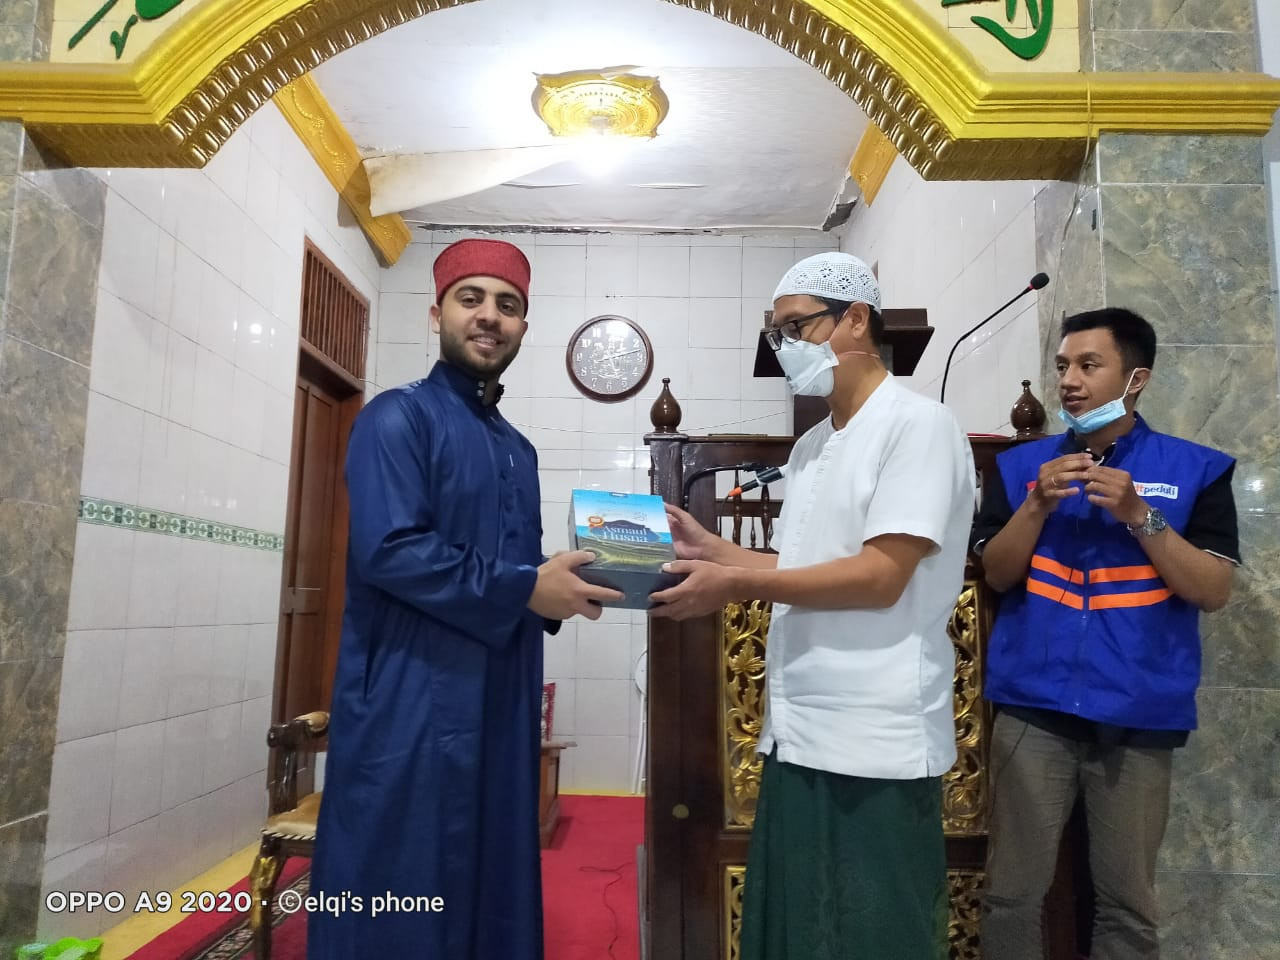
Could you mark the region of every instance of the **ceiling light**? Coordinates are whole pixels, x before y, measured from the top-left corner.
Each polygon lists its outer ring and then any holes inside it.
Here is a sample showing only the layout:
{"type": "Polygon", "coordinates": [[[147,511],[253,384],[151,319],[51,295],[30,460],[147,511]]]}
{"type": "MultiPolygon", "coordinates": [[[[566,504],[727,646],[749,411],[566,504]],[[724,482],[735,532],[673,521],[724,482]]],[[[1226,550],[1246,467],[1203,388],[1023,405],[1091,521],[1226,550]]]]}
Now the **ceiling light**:
{"type": "Polygon", "coordinates": [[[551,75],[538,75],[532,98],[533,107],[554,137],[601,137],[652,138],[667,113],[669,103],[656,78],[622,74],[578,71],[551,75]]]}

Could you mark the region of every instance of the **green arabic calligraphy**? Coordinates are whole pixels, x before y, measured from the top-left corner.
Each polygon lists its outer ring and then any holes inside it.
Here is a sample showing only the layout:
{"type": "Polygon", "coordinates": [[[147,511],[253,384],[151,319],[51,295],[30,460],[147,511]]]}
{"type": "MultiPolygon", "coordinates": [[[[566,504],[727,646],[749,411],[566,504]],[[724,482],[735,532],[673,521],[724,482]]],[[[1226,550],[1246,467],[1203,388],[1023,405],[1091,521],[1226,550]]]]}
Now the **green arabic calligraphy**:
{"type": "MultiPolygon", "coordinates": [[[[988,17],[972,16],[971,21],[991,34],[1012,53],[1024,60],[1031,60],[1043,53],[1047,46],[1052,25],[1053,9],[1053,0],[1025,0],[1033,33],[1023,37],[1016,36],[988,17]]],[[[1005,0],[1007,22],[1012,23],[1016,16],[1019,0],[1005,0]]],[[[943,7],[966,3],[983,2],[988,0],[942,0],[943,7]]]]}
{"type": "MultiPolygon", "coordinates": [[[[151,21],[160,18],[181,4],[184,0],[135,0],[135,13],[129,17],[122,31],[113,31],[110,37],[110,41],[116,52],[116,60],[121,58],[130,30],[141,20],[151,21]]],[[[116,4],[119,0],[107,0],[70,39],[68,49],[74,48],[103,18],[116,4]]]]}

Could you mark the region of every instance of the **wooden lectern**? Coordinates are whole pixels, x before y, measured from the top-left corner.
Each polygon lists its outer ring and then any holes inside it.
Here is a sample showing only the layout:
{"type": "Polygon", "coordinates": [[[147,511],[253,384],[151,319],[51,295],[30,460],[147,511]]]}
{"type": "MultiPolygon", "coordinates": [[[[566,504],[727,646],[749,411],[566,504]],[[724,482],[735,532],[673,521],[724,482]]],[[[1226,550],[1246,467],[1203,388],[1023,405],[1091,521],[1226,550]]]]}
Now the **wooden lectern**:
{"type": "MultiPolygon", "coordinates": [[[[642,956],[654,960],[736,960],[747,849],[762,765],[755,752],[764,712],[764,659],[770,612],[768,603],[730,603],[720,614],[683,622],[653,620],[649,629],[648,759],[645,845],[641,894],[642,956]]],[[[951,901],[950,928],[952,958],[978,959],[979,894],[984,871],[989,794],[987,748],[991,719],[980,693],[985,644],[997,600],[983,582],[977,560],[971,557],[948,629],[956,650],[955,707],[958,762],[945,778],[943,810],[951,901]]],[[[759,499],[716,499],[714,475],[742,464],[772,466],[786,463],[794,437],[735,436],[693,437],[678,433],[679,409],[667,388],[653,410],[655,432],[645,436],[651,452],[651,490],[673,504],[688,498],[688,509],[703,525],[753,549],[765,549],[782,504],[762,488],[759,499]]],[[[1047,924],[1053,944],[1045,960],[1075,960],[1070,877],[1061,871],[1048,907],[1047,924]]],[[[1015,438],[972,438],[978,475],[993,468],[995,455],[1015,438]]],[[[1043,424],[1043,410],[1034,432],[1015,421],[1021,435],[1034,436],[1043,424]]]]}

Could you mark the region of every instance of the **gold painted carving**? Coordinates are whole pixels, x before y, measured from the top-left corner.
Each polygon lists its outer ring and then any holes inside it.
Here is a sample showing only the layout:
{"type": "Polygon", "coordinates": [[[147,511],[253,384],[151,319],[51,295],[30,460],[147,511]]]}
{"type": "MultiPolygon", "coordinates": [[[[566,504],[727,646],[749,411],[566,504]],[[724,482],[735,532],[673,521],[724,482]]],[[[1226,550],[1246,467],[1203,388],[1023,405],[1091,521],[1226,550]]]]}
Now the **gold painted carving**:
{"type": "Polygon", "coordinates": [[[957,762],[943,778],[943,820],[945,833],[950,836],[981,836],[986,834],[989,784],[986,769],[985,743],[988,723],[985,704],[981,698],[982,654],[978,610],[978,583],[967,581],[948,620],[948,630],[955,652],[954,707],[956,730],[957,762]]]}
{"type": "MultiPolygon", "coordinates": [[[[949,960],[982,960],[980,944],[981,892],[984,876],[981,870],[947,869],[949,911],[948,920],[949,960]]],[[[729,865],[724,867],[722,890],[723,946],[725,960],[739,960],[741,953],[741,928],[746,867],[741,865],[729,865]]]]}
{"type": "Polygon", "coordinates": [[[642,138],[652,138],[667,113],[669,102],[656,77],[648,77],[623,74],[606,76],[600,72],[578,72],[539,76],[531,101],[536,112],[554,137],[570,137],[593,134],[642,138]]]}
{"type": "Polygon", "coordinates": [[[725,960],[738,960],[741,954],[740,945],[743,895],[746,867],[741,865],[729,865],[724,868],[722,915],[724,919],[724,933],[723,940],[725,960]]]}
{"type": "Polygon", "coordinates": [[[982,956],[980,945],[980,898],[984,875],[982,871],[974,870],[949,869],[947,873],[949,901],[948,936],[950,951],[950,960],[981,960],[982,956]]]}
{"type": "Polygon", "coordinates": [[[868,206],[872,205],[898,153],[891,141],[873,124],[869,124],[860,141],[850,165],[850,173],[861,190],[864,202],[868,206]]]}
{"type": "MultiPolygon", "coordinates": [[[[669,0],[761,35],[813,66],[854,99],[900,152],[927,179],[1069,178],[1074,175],[1090,141],[1101,132],[1265,135],[1280,100],[1280,80],[1257,74],[1186,74],[990,73],[940,24],[909,0],[669,0]]],[[[281,89],[330,57],[409,20],[471,0],[205,0],[162,35],[136,62],[125,67],[9,63],[0,68],[0,117],[22,121],[32,133],[70,162],[84,166],[202,166],[248,116],[281,89]]]]}
{"type": "Polygon", "coordinates": [[[915,4],[901,0],[770,0],[669,0],[756,32],[807,62],[851,97],[924,179],[1072,179],[1076,174],[1089,144],[1100,132],[1266,134],[1280,100],[1280,80],[1257,74],[1207,74],[989,73],[959,42],[915,4]]]}
{"type": "Polygon", "coordinates": [[[732,830],[750,829],[754,820],[763,762],[756,752],[764,717],[766,688],[764,679],[766,638],[771,614],[771,604],[759,601],[726,604],[722,616],[722,662],[724,682],[723,738],[724,758],[722,773],[726,828],[732,830]]]}
{"type": "Polygon", "coordinates": [[[387,264],[394,264],[410,241],[409,229],[399,213],[373,217],[370,211],[370,188],[368,178],[356,145],[310,76],[305,76],[283,88],[274,97],[277,106],[305,145],[335,189],[355,214],[363,230],[387,264]]]}

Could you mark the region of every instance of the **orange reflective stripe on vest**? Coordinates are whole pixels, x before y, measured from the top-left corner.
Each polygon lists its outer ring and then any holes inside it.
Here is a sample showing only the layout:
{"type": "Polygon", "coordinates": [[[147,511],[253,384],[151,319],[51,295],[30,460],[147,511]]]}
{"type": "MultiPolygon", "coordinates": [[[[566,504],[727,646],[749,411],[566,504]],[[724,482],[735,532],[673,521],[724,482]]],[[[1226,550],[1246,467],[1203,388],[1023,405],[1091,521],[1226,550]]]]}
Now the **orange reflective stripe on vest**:
{"type": "MultiPolygon", "coordinates": [[[[1088,598],[1088,607],[1092,610],[1127,608],[1153,605],[1170,598],[1173,592],[1164,586],[1154,589],[1093,595],[1088,598]]],[[[1089,583],[1119,583],[1146,580],[1159,579],[1159,574],[1151,564],[1100,568],[1087,571],[1089,583]]],[[[1036,579],[1029,574],[1025,585],[1028,592],[1078,610],[1084,609],[1084,597],[1077,592],[1036,579]]],[[[1029,563],[1033,571],[1039,571],[1076,585],[1085,585],[1087,572],[1069,567],[1036,553],[1029,563]]]]}
{"type": "Polygon", "coordinates": [[[1028,578],[1026,588],[1029,593],[1033,593],[1077,610],[1083,609],[1083,599],[1081,595],[1072,592],[1064,588],[1057,587],[1032,579],[1028,578]]]}
{"type": "Polygon", "coordinates": [[[1172,591],[1166,588],[1152,590],[1123,593],[1096,595],[1089,598],[1089,609],[1098,610],[1120,608],[1128,608],[1153,605],[1172,597],[1172,591]]]}
{"type": "Polygon", "coordinates": [[[1090,573],[1090,582],[1097,583],[1117,582],[1148,579],[1157,579],[1159,575],[1154,567],[1150,565],[1126,566],[1093,569],[1090,573]]]}
{"type": "Polygon", "coordinates": [[[1032,568],[1040,570],[1075,584],[1084,584],[1084,578],[1082,572],[1068,567],[1043,556],[1036,554],[1031,559],[1030,564],[1032,568]]]}

